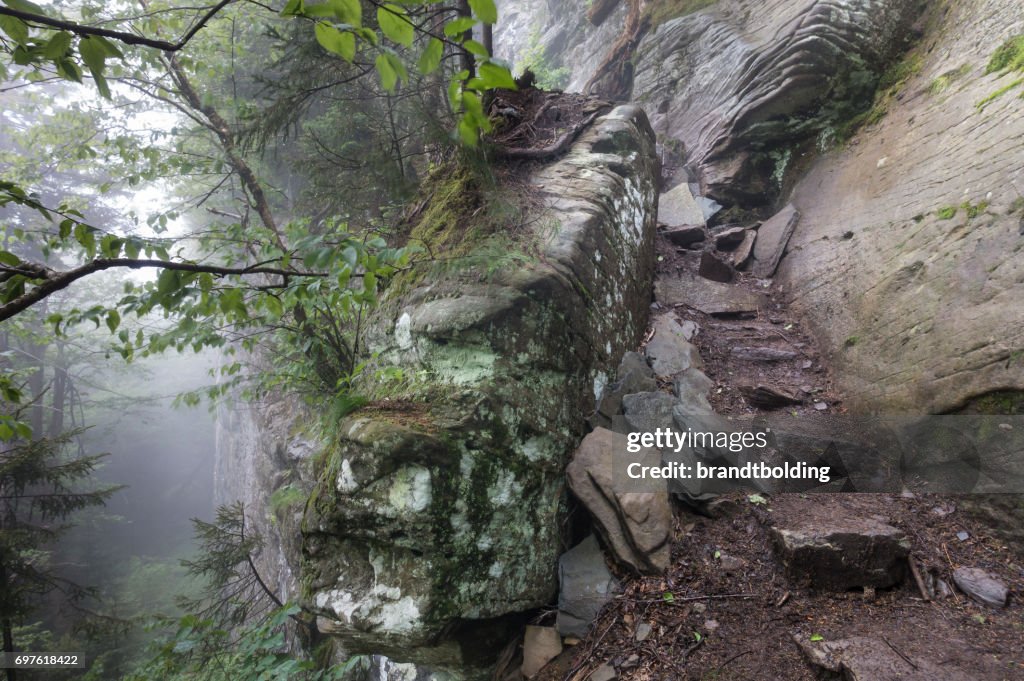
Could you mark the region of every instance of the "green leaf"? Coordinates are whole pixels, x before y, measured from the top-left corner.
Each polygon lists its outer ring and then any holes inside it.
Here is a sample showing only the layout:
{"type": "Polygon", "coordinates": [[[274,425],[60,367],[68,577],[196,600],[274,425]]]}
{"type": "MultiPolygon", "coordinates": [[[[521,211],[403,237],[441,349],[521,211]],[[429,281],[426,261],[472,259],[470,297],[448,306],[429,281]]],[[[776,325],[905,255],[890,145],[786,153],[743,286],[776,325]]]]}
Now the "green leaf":
{"type": "Polygon", "coordinates": [[[378,24],[385,36],[394,42],[407,47],[411,47],[414,37],[414,30],[405,10],[393,4],[387,4],[377,9],[378,24]]]}
{"type": "Polygon", "coordinates": [[[493,24],[497,23],[498,17],[498,12],[494,0],[469,0],[469,4],[472,9],[474,15],[478,17],[483,22],[487,24],[493,24]]]}
{"type": "Polygon", "coordinates": [[[80,39],[78,49],[83,61],[94,74],[98,73],[102,74],[107,56],[107,52],[106,48],[100,40],[92,37],[85,37],[80,39]]]}
{"type": "Polygon", "coordinates": [[[4,15],[0,15],[0,29],[12,39],[17,44],[23,46],[27,44],[28,38],[28,27],[23,21],[15,17],[4,15]]]}
{"type": "Polygon", "coordinates": [[[386,54],[379,54],[374,62],[384,89],[390,92],[394,90],[398,76],[386,54]]]}
{"type": "Polygon", "coordinates": [[[507,68],[491,62],[486,62],[479,65],[479,71],[481,79],[483,80],[485,89],[499,89],[516,90],[517,88],[515,81],[507,68]]]}
{"type": "Polygon", "coordinates": [[[350,63],[355,57],[355,37],[351,32],[339,30],[333,26],[324,22],[318,22],[315,26],[314,32],[317,40],[324,49],[340,56],[350,63]]]}
{"type": "Polygon", "coordinates": [[[476,147],[479,140],[479,127],[472,122],[471,117],[467,115],[463,115],[460,119],[458,124],[457,131],[460,139],[463,144],[472,148],[476,147]]]}
{"type": "Polygon", "coordinates": [[[362,26],[362,9],[360,0],[331,0],[330,4],[334,11],[336,17],[341,21],[356,27],[362,26]]]}
{"type": "Polygon", "coordinates": [[[673,603],[675,599],[673,592],[664,592],[662,597],[663,601],[669,603],[673,603]]]}
{"type": "Polygon", "coordinates": [[[168,269],[163,269],[157,279],[157,290],[159,294],[165,295],[175,292],[179,287],[179,271],[168,269]]]}
{"type": "Polygon", "coordinates": [[[284,17],[290,17],[302,15],[305,11],[304,4],[304,0],[289,0],[279,14],[284,17]]]}
{"type": "Polygon", "coordinates": [[[38,5],[27,0],[3,0],[3,3],[9,7],[16,10],[41,15],[45,15],[45,13],[41,6],[38,5]]]}
{"type": "Polygon", "coordinates": [[[0,251],[0,263],[10,266],[15,267],[19,265],[22,261],[15,255],[7,251],[0,251]]]}
{"type": "Polygon", "coordinates": [[[463,34],[474,27],[478,21],[468,17],[461,17],[446,23],[443,30],[446,37],[452,38],[463,34]]]}
{"type": "Polygon", "coordinates": [[[116,331],[120,323],[120,315],[118,311],[113,309],[108,311],[106,318],[106,324],[112,334],[116,331]]]}
{"type": "Polygon", "coordinates": [[[823,636],[819,634],[814,634],[808,639],[812,642],[819,642],[824,640],[823,636]]]}
{"type": "Polygon", "coordinates": [[[71,46],[73,37],[71,33],[62,31],[54,34],[44,48],[44,55],[49,59],[54,60],[65,56],[71,46]]]}
{"type": "Polygon", "coordinates": [[[471,53],[486,59],[490,57],[490,55],[484,45],[477,41],[472,39],[468,39],[462,42],[463,49],[464,48],[471,53]]]}
{"type": "Polygon", "coordinates": [[[432,73],[439,67],[443,56],[443,44],[438,38],[431,38],[427,46],[423,51],[420,57],[418,67],[420,72],[425,75],[432,73]]]}

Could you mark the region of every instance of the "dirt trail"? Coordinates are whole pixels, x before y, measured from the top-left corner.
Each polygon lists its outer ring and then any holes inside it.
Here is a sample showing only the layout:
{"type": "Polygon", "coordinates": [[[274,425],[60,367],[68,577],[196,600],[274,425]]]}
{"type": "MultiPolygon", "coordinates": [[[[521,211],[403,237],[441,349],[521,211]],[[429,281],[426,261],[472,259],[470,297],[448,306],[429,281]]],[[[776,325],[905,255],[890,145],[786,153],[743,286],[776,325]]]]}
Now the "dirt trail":
{"type": "MultiPolygon", "coordinates": [[[[678,508],[674,524],[671,566],[665,576],[640,578],[618,571],[624,589],[603,611],[585,638],[534,677],[543,681],[584,681],[593,678],[645,681],[665,679],[778,681],[838,678],[861,681],[915,680],[1024,680],[1024,558],[959,508],[957,497],[904,494],[784,494],[771,497],[742,493],[729,494],[711,519],[678,508]],[[787,571],[780,558],[774,528],[798,526],[809,518],[845,518],[883,525],[901,534],[922,586],[908,568],[894,587],[827,591],[787,571]],[[981,605],[954,587],[953,570],[966,566],[983,569],[1009,587],[1010,600],[1004,608],[981,605]]],[[[842,397],[834,391],[825,351],[817,346],[800,321],[788,312],[771,283],[740,272],[729,285],[737,296],[752,295],[759,303],[751,309],[714,314],[666,293],[683,287],[687,296],[706,283],[696,276],[701,252],[679,247],[659,235],[658,298],[651,315],[669,314],[700,327],[692,341],[699,349],[706,374],[715,382],[707,397],[717,413],[728,417],[766,413],[753,389],[760,387],[792,399],[781,408],[806,419],[844,412],[842,397]]],[[[731,295],[716,282],[711,293],[731,295]]]]}

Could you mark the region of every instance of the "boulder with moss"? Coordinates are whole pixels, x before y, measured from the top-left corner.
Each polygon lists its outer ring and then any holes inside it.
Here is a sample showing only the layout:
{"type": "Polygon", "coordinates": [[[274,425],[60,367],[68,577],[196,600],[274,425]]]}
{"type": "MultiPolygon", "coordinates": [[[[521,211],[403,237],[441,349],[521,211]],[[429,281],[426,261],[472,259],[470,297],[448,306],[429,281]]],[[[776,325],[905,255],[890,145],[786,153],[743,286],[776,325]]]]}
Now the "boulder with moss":
{"type": "Polygon", "coordinates": [[[584,421],[624,353],[639,344],[646,324],[653,269],[657,167],[653,133],[641,108],[623,105],[597,120],[558,161],[539,166],[511,182],[490,187],[474,176],[449,173],[414,217],[409,241],[420,241],[434,263],[403,272],[392,283],[366,333],[377,367],[401,367],[403,378],[392,383],[366,382],[372,403],[339,424],[336,439],[323,453],[319,481],[307,506],[303,527],[303,578],[306,597],[319,614],[319,628],[334,637],[346,653],[378,653],[468,678],[484,677],[520,613],[552,602],[566,512],[564,466],[584,431],[584,421]],[[505,265],[493,272],[481,268],[478,255],[503,252],[505,265]]]}

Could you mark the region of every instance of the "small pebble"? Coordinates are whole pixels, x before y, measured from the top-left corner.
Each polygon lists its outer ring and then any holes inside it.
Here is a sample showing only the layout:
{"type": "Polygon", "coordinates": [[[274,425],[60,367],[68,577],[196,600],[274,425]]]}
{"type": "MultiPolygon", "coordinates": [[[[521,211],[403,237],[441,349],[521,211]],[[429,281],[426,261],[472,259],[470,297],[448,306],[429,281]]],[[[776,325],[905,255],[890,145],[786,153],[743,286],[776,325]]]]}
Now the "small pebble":
{"type": "Polygon", "coordinates": [[[817,402],[815,403],[814,404],[814,408],[819,411],[823,411],[827,409],[828,407],[827,403],[823,402],[817,402]]]}
{"type": "Polygon", "coordinates": [[[956,536],[962,542],[968,540],[970,536],[968,532],[964,531],[959,531],[956,536]]]}

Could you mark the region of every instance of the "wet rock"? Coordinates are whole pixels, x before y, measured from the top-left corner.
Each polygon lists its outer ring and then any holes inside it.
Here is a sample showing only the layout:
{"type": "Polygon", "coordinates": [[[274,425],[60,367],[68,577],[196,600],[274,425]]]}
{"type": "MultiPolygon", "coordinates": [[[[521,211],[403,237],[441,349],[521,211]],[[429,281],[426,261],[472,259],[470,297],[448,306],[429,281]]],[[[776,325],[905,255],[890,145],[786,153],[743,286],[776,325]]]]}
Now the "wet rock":
{"type": "Polygon", "coordinates": [[[685,182],[660,195],[658,203],[658,221],[670,227],[674,227],[682,225],[701,225],[705,223],[704,213],[692,194],[688,185],[685,182]]]}
{"type": "Polygon", "coordinates": [[[800,214],[793,205],[789,204],[784,209],[761,225],[758,231],[758,235],[753,251],[755,263],[752,269],[754,276],[761,278],[767,278],[773,276],[800,218],[800,214]]]}
{"type": "Polygon", "coordinates": [[[636,627],[635,637],[635,641],[642,642],[648,638],[652,632],[652,626],[646,622],[642,622],[636,627]]]}
{"type": "Polygon", "coordinates": [[[748,232],[747,228],[741,227],[732,227],[716,233],[714,237],[715,248],[721,251],[732,251],[738,247],[744,240],[748,232]]]}
{"type": "Polygon", "coordinates": [[[645,450],[636,454],[627,453],[625,437],[599,427],[585,437],[566,470],[567,482],[573,493],[594,519],[594,527],[617,561],[639,574],[662,574],[669,564],[672,517],[666,484],[664,491],[644,492],[627,491],[630,482],[623,473],[628,464],[638,460],[649,467],[660,464],[660,453],[655,450],[645,450]]]}
{"type": "Polygon", "coordinates": [[[755,293],[742,288],[712,281],[699,276],[692,272],[685,272],[676,277],[661,276],[655,282],[656,297],[665,305],[686,305],[709,315],[735,315],[747,313],[756,313],[759,309],[768,309],[768,300],[763,294],[755,293]]]}
{"type": "Polygon", "coordinates": [[[695,200],[703,212],[705,220],[708,220],[716,214],[722,209],[722,205],[710,198],[702,196],[695,196],[695,200]]]}
{"type": "Polygon", "coordinates": [[[522,674],[528,679],[534,676],[550,661],[559,655],[562,651],[562,642],[558,632],[554,628],[527,625],[523,643],[523,663],[521,669],[522,674]]]}
{"type": "Polygon", "coordinates": [[[654,334],[645,348],[645,352],[655,373],[660,376],[671,377],[692,367],[699,368],[703,365],[696,347],[688,341],[688,328],[682,326],[670,313],[657,318],[654,323],[654,334]]]}
{"type": "Polygon", "coordinates": [[[771,529],[771,533],[777,551],[789,577],[800,582],[807,581],[814,588],[838,591],[859,587],[887,588],[899,583],[905,574],[909,543],[902,531],[873,518],[863,518],[837,507],[822,509],[807,505],[805,513],[791,515],[771,529]]]}
{"type": "Polygon", "coordinates": [[[985,571],[978,568],[962,567],[956,569],[953,574],[954,582],[958,588],[973,599],[985,605],[996,607],[1005,607],[1008,595],[1008,590],[1006,585],[996,577],[985,571]]]}
{"type": "Polygon", "coordinates": [[[663,236],[676,246],[683,248],[688,248],[692,245],[706,241],[706,234],[704,228],[699,225],[682,225],[668,228],[662,232],[663,236]]]}
{"type": "Polygon", "coordinates": [[[727,573],[739,573],[747,566],[747,562],[741,558],[726,554],[721,554],[718,560],[721,570],[727,573]]]}
{"type": "Polygon", "coordinates": [[[749,404],[754,407],[766,409],[776,409],[795,404],[801,404],[801,400],[790,392],[770,386],[760,385],[756,386],[740,386],[739,390],[749,404]]]}
{"type": "Polygon", "coordinates": [[[703,278],[718,282],[727,283],[732,281],[735,275],[732,265],[723,257],[712,251],[704,251],[701,256],[698,273],[703,278]]]}
{"type": "Polygon", "coordinates": [[[585,637],[590,625],[602,608],[621,587],[608,569],[603,554],[594,535],[589,535],[584,540],[561,556],[559,560],[559,592],[556,628],[562,636],[585,637]]]}
{"type": "Polygon", "coordinates": [[[743,240],[733,252],[731,257],[731,261],[734,267],[738,270],[743,269],[749,260],[752,254],[757,235],[754,230],[748,229],[745,233],[743,240]]]}
{"type": "Polygon", "coordinates": [[[796,358],[799,354],[793,351],[767,347],[734,347],[730,349],[730,353],[735,359],[749,361],[769,362],[789,360],[796,358]]]}
{"type": "Polygon", "coordinates": [[[793,636],[795,641],[809,664],[819,670],[833,674],[839,674],[844,681],[881,681],[885,680],[916,681],[971,681],[975,677],[953,665],[945,664],[941,666],[922,656],[912,657],[899,653],[883,640],[867,637],[852,637],[840,640],[812,642],[801,637],[793,636]]]}

